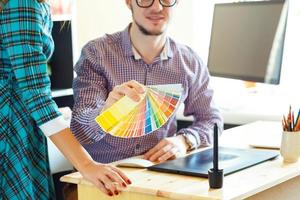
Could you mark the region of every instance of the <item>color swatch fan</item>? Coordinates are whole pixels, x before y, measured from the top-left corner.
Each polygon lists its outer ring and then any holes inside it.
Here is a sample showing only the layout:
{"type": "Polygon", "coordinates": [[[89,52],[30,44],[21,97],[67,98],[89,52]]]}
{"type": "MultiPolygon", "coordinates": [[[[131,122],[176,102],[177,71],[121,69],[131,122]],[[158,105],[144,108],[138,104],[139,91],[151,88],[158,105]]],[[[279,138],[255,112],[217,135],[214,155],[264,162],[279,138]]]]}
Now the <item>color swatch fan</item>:
{"type": "Polygon", "coordinates": [[[126,96],[123,97],[102,113],[96,117],[96,121],[101,127],[104,131],[114,136],[119,137],[127,138],[134,137],[138,137],[149,134],[156,130],[165,124],[175,111],[179,104],[182,92],[182,88],[181,84],[169,84],[167,85],[152,85],[146,87],[146,91],[141,97],[139,102],[135,102],[126,96]]]}

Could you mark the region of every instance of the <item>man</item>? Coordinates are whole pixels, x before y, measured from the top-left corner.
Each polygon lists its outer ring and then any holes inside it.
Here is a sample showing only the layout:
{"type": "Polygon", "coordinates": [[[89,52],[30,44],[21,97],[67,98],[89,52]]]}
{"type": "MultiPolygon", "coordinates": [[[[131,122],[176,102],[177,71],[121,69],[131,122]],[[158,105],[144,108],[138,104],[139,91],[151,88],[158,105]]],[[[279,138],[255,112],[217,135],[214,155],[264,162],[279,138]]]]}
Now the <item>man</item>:
{"type": "Polygon", "coordinates": [[[213,124],[217,123],[222,130],[222,119],[212,100],[213,92],[209,85],[209,74],[206,68],[196,53],[186,46],[178,44],[168,37],[166,33],[175,8],[179,2],[175,0],[126,0],[126,4],[132,13],[133,21],[124,31],[105,36],[90,42],[83,48],[81,57],[75,67],[77,75],[73,85],[75,103],[71,125],[73,131],[78,139],[95,160],[106,163],[137,155],[143,154],[145,159],[152,161],[161,162],[172,159],[200,146],[211,145],[213,124]],[[184,115],[193,115],[195,120],[191,126],[180,130],[176,133],[176,119],[174,114],[164,126],[152,133],[138,138],[117,138],[105,133],[95,121],[95,117],[125,95],[136,101],[140,100],[138,95],[144,92],[144,85],[167,84],[174,84],[181,83],[184,89],[182,99],[185,105],[184,115]]]}

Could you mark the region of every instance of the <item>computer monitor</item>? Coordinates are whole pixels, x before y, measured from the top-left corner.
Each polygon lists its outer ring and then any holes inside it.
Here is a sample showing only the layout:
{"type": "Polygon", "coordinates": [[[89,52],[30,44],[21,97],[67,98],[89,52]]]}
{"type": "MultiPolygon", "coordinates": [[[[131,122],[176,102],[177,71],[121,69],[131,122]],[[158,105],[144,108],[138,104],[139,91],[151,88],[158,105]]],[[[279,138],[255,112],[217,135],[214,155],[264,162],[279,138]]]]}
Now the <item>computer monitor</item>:
{"type": "Polygon", "coordinates": [[[51,84],[51,89],[61,89],[72,88],[73,76],[74,72],[73,71],[73,56],[72,33],[72,27],[71,20],[60,20],[58,21],[54,21],[53,23],[52,36],[54,41],[55,47],[53,54],[48,63],[48,71],[50,76],[51,84]]]}
{"type": "Polygon", "coordinates": [[[287,2],[280,0],[274,1],[258,1],[231,3],[215,4],[210,44],[208,60],[208,68],[212,76],[216,76],[256,82],[260,82],[274,84],[279,84],[281,70],[284,42],[287,19],[287,2]]]}

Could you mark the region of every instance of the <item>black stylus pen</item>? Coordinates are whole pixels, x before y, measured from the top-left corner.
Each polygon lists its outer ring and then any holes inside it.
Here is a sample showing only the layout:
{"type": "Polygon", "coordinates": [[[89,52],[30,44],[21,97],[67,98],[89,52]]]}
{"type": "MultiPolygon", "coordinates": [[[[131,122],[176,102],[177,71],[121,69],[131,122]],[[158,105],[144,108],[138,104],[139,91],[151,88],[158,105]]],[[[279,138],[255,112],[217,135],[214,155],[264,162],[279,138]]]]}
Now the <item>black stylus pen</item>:
{"type": "Polygon", "coordinates": [[[218,127],[216,123],[214,125],[214,138],[213,153],[213,167],[215,171],[218,171],[218,153],[219,155],[218,148],[218,127]]]}
{"type": "Polygon", "coordinates": [[[219,189],[217,188],[222,188],[223,184],[223,169],[219,169],[218,163],[219,157],[218,153],[219,155],[218,136],[218,128],[217,124],[214,124],[213,133],[214,138],[213,139],[213,168],[212,168],[208,170],[208,175],[210,188],[214,188],[219,189]]]}

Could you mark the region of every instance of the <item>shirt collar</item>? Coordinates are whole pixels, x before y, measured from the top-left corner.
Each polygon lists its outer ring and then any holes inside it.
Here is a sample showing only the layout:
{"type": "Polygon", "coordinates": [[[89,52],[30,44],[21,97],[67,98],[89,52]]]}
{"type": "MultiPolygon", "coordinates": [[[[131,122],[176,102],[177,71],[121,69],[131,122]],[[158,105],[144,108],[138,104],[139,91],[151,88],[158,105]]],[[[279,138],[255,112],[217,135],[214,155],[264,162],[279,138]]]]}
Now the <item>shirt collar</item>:
{"type": "MultiPolygon", "coordinates": [[[[167,45],[164,45],[164,47],[160,55],[161,60],[167,60],[168,58],[168,50],[169,50],[167,45]]],[[[132,49],[134,56],[135,59],[137,60],[142,59],[141,55],[139,53],[132,44],[132,49]]]]}
{"type": "MultiPolygon", "coordinates": [[[[140,54],[138,52],[134,47],[131,42],[129,32],[130,25],[128,25],[124,31],[122,33],[122,45],[125,52],[125,55],[129,56],[133,56],[136,60],[142,59],[140,54]]],[[[173,53],[170,46],[170,40],[167,36],[167,39],[164,47],[160,55],[161,60],[166,60],[173,57],[173,53]]]]}

